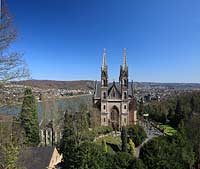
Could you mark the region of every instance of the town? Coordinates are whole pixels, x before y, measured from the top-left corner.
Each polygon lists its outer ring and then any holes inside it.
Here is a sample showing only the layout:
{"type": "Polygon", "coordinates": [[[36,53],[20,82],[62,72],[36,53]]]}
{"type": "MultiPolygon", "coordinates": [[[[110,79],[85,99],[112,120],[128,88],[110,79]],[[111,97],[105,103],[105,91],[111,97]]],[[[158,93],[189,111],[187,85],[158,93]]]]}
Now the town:
{"type": "Polygon", "coordinates": [[[132,1],[98,0],[55,1],[23,0],[19,1],[5,0],[0,0],[0,169],[200,169],[200,87],[199,70],[200,56],[199,45],[200,41],[198,28],[200,15],[199,7],[200,1],[147,1],[132,1]]]}

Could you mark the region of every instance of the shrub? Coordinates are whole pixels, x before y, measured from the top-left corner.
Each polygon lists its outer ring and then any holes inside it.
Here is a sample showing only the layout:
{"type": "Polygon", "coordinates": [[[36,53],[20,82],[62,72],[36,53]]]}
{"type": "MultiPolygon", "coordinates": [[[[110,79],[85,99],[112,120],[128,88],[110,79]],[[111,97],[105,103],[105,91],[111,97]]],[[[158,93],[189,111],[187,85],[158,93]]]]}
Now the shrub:
{"type": "Polygon", "coordinates": [[[135,144],[136,147],[140,145],[147,137],[146,133],[142,127],[138,125],[133,125],[135,126],[129,126],[127,131],[128,135],[129,138],[132,139],[132,140],[135,144]]]}
{"type": "Polygon", "coordinates": [[[102,127],[98,127],[94,129],[95,134],[98,135],[107,134],[113,131],[112,127],[108,126],[100,126],[102,127]]]}

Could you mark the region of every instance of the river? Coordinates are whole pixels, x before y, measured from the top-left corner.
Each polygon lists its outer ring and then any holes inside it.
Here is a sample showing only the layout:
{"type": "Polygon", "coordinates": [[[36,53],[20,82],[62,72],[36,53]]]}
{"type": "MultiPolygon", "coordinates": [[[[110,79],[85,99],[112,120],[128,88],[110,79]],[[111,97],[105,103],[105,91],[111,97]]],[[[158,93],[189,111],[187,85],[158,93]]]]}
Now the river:
{"type": "MultiPolygon", "coordinates": [[[[67,110],[74,111],[79,111],[79,108],[81,104],[86,104],[90,106],[92,105],[92,95],[81,95],[79,96],[70,97],[66,98],[54,99],[41,102],[37,102],[37,108],[39,120],[42,120],[43,118],[50,119],[57,117],[62,117],[64,112],[67,110]]],[[[20,104],[16,105],[8,105],[0,107],[0,114],[12,115],[16,116],[20,113],[22,105],[20,104]]]]}

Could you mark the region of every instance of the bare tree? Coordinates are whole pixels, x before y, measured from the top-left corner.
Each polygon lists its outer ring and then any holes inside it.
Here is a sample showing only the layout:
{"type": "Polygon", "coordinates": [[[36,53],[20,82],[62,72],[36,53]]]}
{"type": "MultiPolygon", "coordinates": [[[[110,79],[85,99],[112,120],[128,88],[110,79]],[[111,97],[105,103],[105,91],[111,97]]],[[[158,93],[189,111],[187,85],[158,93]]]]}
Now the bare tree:
{"type": "Polygon", "coordinates": [[[12,23],[13,19],[10,14],[8,9],[5,3],[5,0],[2,0],[1,8],[0,23],[0,81],[1,83],[4,82],[26,78],[29,76],[29,72],[26,64],[22,56],[23,55],[18,52],[13,52],[9,51],[9,50],[11,43],[15,41],[17,37],[17,32],[15,28],[12,23]]]}

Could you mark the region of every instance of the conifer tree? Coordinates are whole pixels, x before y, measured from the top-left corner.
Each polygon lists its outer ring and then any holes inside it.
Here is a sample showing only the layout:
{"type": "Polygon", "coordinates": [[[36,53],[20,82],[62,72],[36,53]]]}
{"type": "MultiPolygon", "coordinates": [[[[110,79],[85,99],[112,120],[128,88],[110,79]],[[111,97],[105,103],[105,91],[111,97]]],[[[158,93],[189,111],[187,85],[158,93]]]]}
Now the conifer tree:
{"type": "Polygon", "coordinates": [[[33,94],[31,89],[30,88],[26,88],[25,90],[23,103],[22,105],[22,109],[20,114],[20,118],[21,124],[25,132],[25,144],[34,146],[38,145],[40,141],[39,136],[39,131],[38,116],[37,111],[35,98],[33,94]]]}
{"type": "Polygon", "coordinates": [[[133,141],[131,140],[133,139],[129,139],[129,143],[130,151],[129,149],[130,154],[134,156],[135,158],[136,152],[135,145],[133,141]]]}
{"type": "Polygon", "coordinates": [[[102,140],[103,151],[106,153],[108,152],[107,147],[107,145],[105,139],[102,140]]]}
{"type": "Polygon", "coordinates": [[[178,127],[180,122],[182,121],[184,117],[182,109],[181,102],[182,101],[178,100],[176,105],[175,112],[174,122],[175,120],[174,124],[177,128],[178,127]]]}
{"type": "Polygon", "coordinates": [[[12,143],[8,143],[4,148],[3,146],[3,153],[5,156],[5,165],[3,167],[7,169],[17,169],[20,167],[17,164],[18,157],[19,153],[19,149],[18,146],[17,146],[12,143]]]}
{"type": "Polygon", "coordinates": [[[125,127],[123,125],[121,133],[122,147],[122,152],[126,152],[127,150],[127,132],[125,127]]]}
{"type": "Polygon", "coordinates": [[[79,108],[81,112],[76,112],[66,111],[64,119],[64,129],[62,134],[62,138],[61,140],[59,149],[63,156],[63,159],[62,164],[64,168],[73,168],[74,164],[76,162],[73,156],[72,155],[76,154],[76,150],[87,138],[88,128],[88,124],[86,116],[86,111],[87,107],[86,106],[82,104],[79,108]]]}

